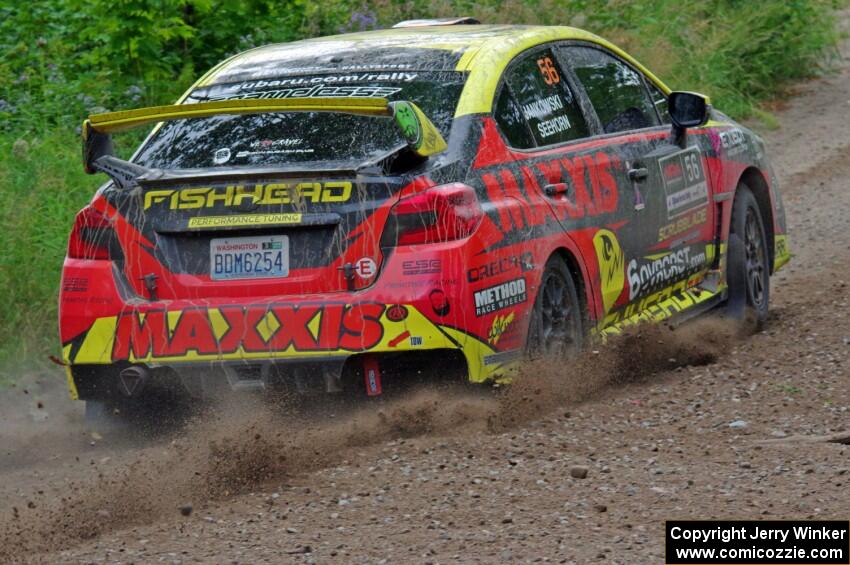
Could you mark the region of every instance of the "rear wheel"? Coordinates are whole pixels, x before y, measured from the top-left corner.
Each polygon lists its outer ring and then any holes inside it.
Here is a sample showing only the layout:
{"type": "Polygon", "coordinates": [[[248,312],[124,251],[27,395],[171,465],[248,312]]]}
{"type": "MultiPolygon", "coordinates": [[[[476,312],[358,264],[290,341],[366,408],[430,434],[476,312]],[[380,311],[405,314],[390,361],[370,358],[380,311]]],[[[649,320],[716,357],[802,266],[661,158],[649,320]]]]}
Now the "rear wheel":
{"type": "Polygon", "coordinates": [[[553,256],[546,264],[532,314],[526,348],[527,354],[532,358],[544,357],[559,358],[576,354],[581,349],[583,338],[583,315],[573,277],[564,261],[559,257],[553,256]]]}
{"type": "Polygon", "coordinates": [[[766,234],[758,204],[749,187],[743,184],[739,186],[733,206],[727,262],[727,280],[729,287],[729,298],[727,308],[727,315],[760,328],[767,319],[769,304],[769,258],[766,234]]]}

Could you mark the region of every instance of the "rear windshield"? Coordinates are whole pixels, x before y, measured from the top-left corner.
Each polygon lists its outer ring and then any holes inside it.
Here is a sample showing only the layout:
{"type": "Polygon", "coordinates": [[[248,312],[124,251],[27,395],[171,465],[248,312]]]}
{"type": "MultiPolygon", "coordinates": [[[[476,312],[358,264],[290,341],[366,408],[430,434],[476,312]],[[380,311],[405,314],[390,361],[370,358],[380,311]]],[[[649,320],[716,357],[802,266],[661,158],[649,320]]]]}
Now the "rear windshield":
{"type": "MultiPolygon", "coordinates": [[[[141,149],[134,161],[148,167],[168,169],[275,165],[314,161],[350,161],[363,162],[380,157],[405,143],[391,119],[332,113],[312,112],[308,113],[273,113],[253,115],[226,115],[166,122],[141,149]]],[[[195,90],[185,103],[237,99],[265,99],[335,97],[364,97],[411,101],[417,104],[447,138],[465,76],[458,72],[427,72],[390,70],[347,74],[322,74],[284,77],[210,86],[195,90]]]]}

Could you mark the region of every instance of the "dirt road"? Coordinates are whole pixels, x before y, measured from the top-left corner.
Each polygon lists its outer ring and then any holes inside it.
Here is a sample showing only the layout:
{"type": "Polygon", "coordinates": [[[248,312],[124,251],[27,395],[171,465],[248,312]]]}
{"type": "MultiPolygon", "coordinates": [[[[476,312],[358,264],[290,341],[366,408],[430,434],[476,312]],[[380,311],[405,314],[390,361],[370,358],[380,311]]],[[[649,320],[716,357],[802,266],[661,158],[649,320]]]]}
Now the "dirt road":
{"type": "Polygon", "coordinates": [[[677,332],[649,331],[571,369],[568,376],[541,367],[539,375],[504,395],[471,395],[456,390],[423,392],[406,401],[303,420],[275,417],[264,406],[247,403],[190,427],[184,436],[132,444],[111,430],[93,432],[84,425],[79,409],[62,399],[59,374],[35,375],[0,397],[0,561],[112,563],[175,562],[233,563],[288,562],[560,562],[663,563],[664,520],[678,518],[850,518],[850,445],[827,439],[850,429],[850,192],[850,50],[845,44],[835,73],[806,85],[779,115],[782,128],[765,134],[781,179],[795,256],[789,268],[773,279],[772,316],[765,331],[740,342],[729,340],[723,327],[702,323],[677,332]]]}

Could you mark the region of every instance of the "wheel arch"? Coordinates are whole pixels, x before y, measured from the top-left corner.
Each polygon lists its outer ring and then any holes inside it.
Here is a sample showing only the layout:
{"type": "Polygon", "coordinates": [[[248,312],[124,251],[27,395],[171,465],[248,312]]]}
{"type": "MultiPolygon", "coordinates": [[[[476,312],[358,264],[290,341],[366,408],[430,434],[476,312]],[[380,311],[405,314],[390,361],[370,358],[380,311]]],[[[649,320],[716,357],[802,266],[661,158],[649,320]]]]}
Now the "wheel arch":
{"type": "Polygon", "coordinates": [[[767,239],[768,262],[770,267],[770,274],[774,273],[775,238],[774,219],[771,194],[769,186],[763,173],[757,168],[751,166],[743,172],[738,182],[738,185],[743,184],[747,186],[753,194],[757,202],[762,219],[767,239]]]}

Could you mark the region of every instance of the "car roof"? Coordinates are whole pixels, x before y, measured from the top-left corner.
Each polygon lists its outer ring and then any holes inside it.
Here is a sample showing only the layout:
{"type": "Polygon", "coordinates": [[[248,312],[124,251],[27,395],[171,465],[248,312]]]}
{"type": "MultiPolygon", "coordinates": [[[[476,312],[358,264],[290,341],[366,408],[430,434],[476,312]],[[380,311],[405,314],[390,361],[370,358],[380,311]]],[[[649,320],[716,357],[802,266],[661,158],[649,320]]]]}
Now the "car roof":
{"type": "Polygon", "coordinates": [[[307,39],[288,43],[268,45],[249,50],[231,57],[209,71],[192,88],[239,81],[265,79],[296,74],[376,70],[459,71],[469,73],[455,116],[490,112],[498,83],[503,71],[516,55],[536,45],[559,40],[579,40],[594,43],[609,49],[638,68],[667,93],[668,88],[645,68],[623,51],[600,37],[581,29],[563,26],[485,25],[440,25],[369,31],[307,39]]]}

